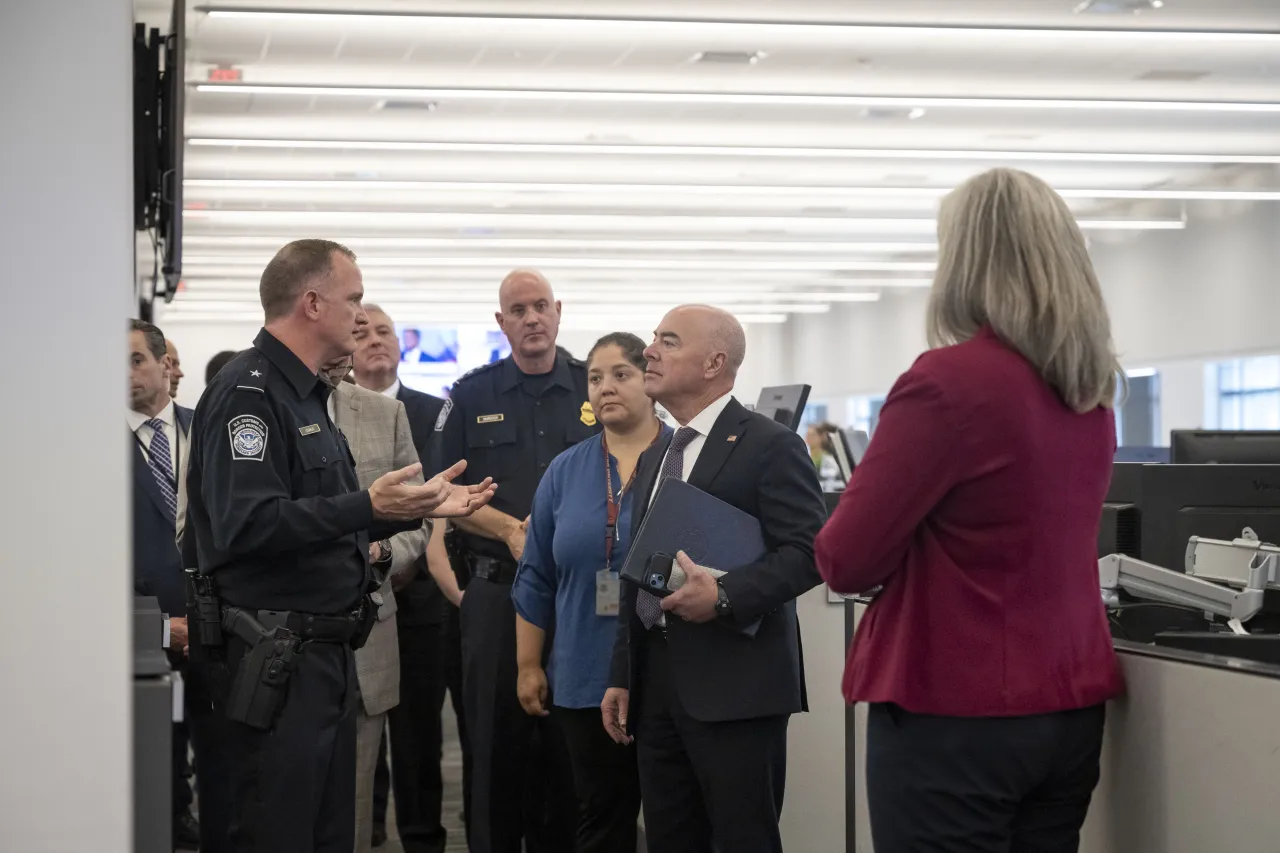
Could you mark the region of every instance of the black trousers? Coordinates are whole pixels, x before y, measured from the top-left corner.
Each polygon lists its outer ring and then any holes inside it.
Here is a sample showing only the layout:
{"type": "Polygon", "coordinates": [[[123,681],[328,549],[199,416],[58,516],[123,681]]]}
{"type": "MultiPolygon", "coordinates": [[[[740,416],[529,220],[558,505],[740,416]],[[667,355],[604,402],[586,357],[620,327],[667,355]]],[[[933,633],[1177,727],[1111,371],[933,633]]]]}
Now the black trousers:
{"type": "Polygon", "coordinates": [[[697,721],[686,712],[675,689],[670,668],[670,648],[660,634],[652,634],[643,675],[643,696],[634,731],[644,812],[646,843],[650,853],[779,853],[783,850],[778,823],[782,808],[786,774],[787,716],[709,723],[697,721]]]}
{"type": "Polygon", "coordinates": [[[1106,706],[1035,716],[1007,718],[958,718],[911,714],[894,705],[877,704],[870,707],[867,740],[867,791],[874,847],[880,853],[1076,853],[1079,836],[1098,777],[1106,706]]]}
{"type": "Polygon", "coordinates": [[[201,853],[226,853],[231,849],[229,840],[232,804],[231,768],[225,743],[226,730],[230,723],[214,708],[212,685],[204,664],[188,663],[184,669],[186,726],[194,755],[196,791],[198,796],[201,853]]]}
{"type": "Polygon", "coordinates": [[[568,750],[578,802],[578,818],[575,853],[634,853],[637,847],[637,826],[640,807],[640,792],[635,748],[615,743],[604,730],[600,708],[574,709],[554,707],[551,717],[559,726],[568,750]]]}
{"type": "MultiPolygon", "coordinates": [[[[289,684],[287,700],[273,729],[265,732],[227,720],[224,740],[231,772],[232,792],[231,849],[237,853],[352,853],[355,841],[356,715],[358,692],[353,653],[346,644],[308,641],[300,652],[289,684]]],[[[244,646],[239,640],[229,642],[232,676],[244,646]]]]}
{"type": "Polygon", "coordinates": [[[525,714],[516,695],[515,612],[510,596],[510,585],[473,577],[467,587],[461,610],[464,708],[473,751],[472,794],[468,837],[471,853],[564,853],[573,849],[577,823],[577,809],[567,752],[558,730],[547,718],[533,718],[525,714]]]}
{"type": "Polygon", "coordinates": [[[395,795],[397,826],[406,853],[437,853],[444,850],[448,835],[442,824],[442,710],[447,683],[445,626],[439,623],[398,624],[401,670],[400,704],[388,711],[392,784],[395,795]]]}
{"type": "Polygon", "coordinates": [[[188,725],[185,721],[173,724],[171,737],[172,751],[172,813],[175,818],[188,812],[193,802],[191,783],[192,771],[188,757],[189,741],[188,725]]]}

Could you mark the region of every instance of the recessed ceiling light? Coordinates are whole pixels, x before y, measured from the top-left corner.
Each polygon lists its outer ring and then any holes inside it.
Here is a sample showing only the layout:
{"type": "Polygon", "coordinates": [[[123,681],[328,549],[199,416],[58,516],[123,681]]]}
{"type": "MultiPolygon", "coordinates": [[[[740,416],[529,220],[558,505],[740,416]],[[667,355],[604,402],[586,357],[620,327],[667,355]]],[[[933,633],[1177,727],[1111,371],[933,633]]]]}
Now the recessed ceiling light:
{"type": "Polygon", "coordinates": [[[191,137],[186,141],[194,147],[221,147],[347,150],[449,151],[467,153],[632,156],[683,156],[906,160],[1001,162],[1011,161],[1034,162],[1164,163],[1171,164],[1280,164],[1280,154],[1116,152],[1067,152],[1047,150],[921,149],[887,149],[820,147],[784,147],[634,144],[462,142],[444,141],[235,138],[191,137]]]}
{"type": "Polygon", "coordinates": [[[1162,8],[1164,4],[1163,0],[1084,0],[1073,10],[1077,14],[1132,14],[1136,15],[1149,10],[1162,8]]]}
{"type": "Polygon", "coordinates": [[[712,50],[698,53],[691,59],[695,63],[733,65],[752,65],[756,64],[768,55],[762,51],[720,51],[712,50]]]}
{"type": "Polygon", "coordinates": [[[907,118],[911,120],[916,120],[923,117],[926,113],[925,108],[914,108],[908,113],[907,118]]]}
{"type": "Polygon", "coordinates": [[[696,105],[759,106],[863,107],[868,110],[903,108],[1120,111],[1215,113],[1280,113],[1280,103],[1274,102],[1103,99],[883,95],[750,92],[710,92],[568,89],[383,87],[276,84],[198,84],[193,85],[197,92],[219,94],[288,95],[474,101],[534,101],[598,103],[611,105],[637,103],[696,105]]]}

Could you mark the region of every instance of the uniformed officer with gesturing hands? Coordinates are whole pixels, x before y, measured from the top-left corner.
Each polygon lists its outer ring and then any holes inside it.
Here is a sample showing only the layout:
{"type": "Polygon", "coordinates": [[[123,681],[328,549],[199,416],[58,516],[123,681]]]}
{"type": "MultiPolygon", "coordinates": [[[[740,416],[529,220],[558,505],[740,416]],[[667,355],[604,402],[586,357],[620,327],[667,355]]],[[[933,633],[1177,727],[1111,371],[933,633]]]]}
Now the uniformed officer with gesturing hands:
{"type": "Polygon", "coordinates": [[[500,284],[497,322],[511,344],[512,355],[460,378],[436,423],[436,460],[465,458],[469,466],[459,481],[473,483],[490,476],[503,484],[491,505],[458,522],[458,546],[452,550],[456,569],[470,571],[471,579],[461,605],[464,709],[473,752],[472,785],[468,839],[472,853],[520,853],[522,847],[530,853],[562,853],[573,850],[577,819],[571,771],[565,749],[554,726],[525,714],[518,701],[514,607],[510,589],[524,545],[525,525],[540,478],[555,455],[600,430],[590,405],[585,364],[556,347],[561,307],[545,277],[531,270],[515,270],[500,284]]]}
{"type": "Polygon", "coordinates": [[[487,477],[459,487],[450,482],[467,468],[463,460],[419,486],[408,483],[420,464],[387,474],[360,491],[347,441],[329,419],[325,403],[331,388],[317,376],[321,365],[355,350],[355,331],[368,322],[361,305],[364,285],[353,254],[343,246],[323,240],[300,240],[283,247],[266,267],[259,286],[266,321],[252,348],[240,354],[217,375],[202,397],[193,420],[186,531],[198,570],[189,594],[196,603],[191,648],[224,669],[225,681],[219,704],[228,721],[221,736],[231,770],[231,849],[283,853],[350,853],[354,843],[356,683],[352,651],[361,644],[371,622],[369,542],[421,524],[424,517],[465,517],[488,503],[496,488],[487,477]]]}

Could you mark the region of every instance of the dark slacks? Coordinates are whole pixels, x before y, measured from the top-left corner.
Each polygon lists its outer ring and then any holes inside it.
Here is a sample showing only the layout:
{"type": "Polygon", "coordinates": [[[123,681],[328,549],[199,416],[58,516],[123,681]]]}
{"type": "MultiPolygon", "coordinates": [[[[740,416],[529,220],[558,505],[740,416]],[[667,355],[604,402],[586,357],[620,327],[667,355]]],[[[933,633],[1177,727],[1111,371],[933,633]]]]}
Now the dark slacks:
{"type": "Polygon", "coordinates": [[[189,810],[193,801],[191,784],[192,770],[188,757],[189,741],[188,725],[185,721],[173,724],[171,740],[172,750],[172,813],[176,818],[189,810]]]}
{"type": "Polygon", "coordinates": [[[442,823],[442,804],[443,788],[441,771],[442,737],[441,713],[446,689],[444,627],[440,622],[398,625],[401,676],[400,703],[388,712],[392,786],[394,791],[397,825],[406,853],[436,853],[444,850],[447,835],[442,823]]]}
{"type": "MultiPolygon", "coordinates": [[[[355,839],[356,709],[358,694],[353,653],[346,644],[308,641],[295,659],[296,665],[289,684],[287,700],[272,731],[261,731],[228,720],[224,740],[231,772],[232,794],[231,849],[237,853],[352,853],[355,839]]],[[[237,639],[228,644],[233,676],[244,646],[237,639]]]]}
{"type": "Polygon", "coordinates": [[[472,750],[463,703],[463,675],[460,615],[458,608],[450,607],[448,620],[445,626],[445,679],[453,712],[455,716],[463,763],[463,823],[469,825],[472,777],[472,750]]]}
{"type": "Polygon", "coordinates": [[[200,853],[227,853],[230,849],[229,835],[231,820],[232,796],[231,766],[225,746],[226,728],[231,725],[213,706],[213,688],[204,664],[189,663],[184,667],[186,724],[194,756],[196,788],[200,821],[200,853]]]}
{"type": "Polygon", "coordinates": [[[894,705],[877,704],[870,707],[867,740],[867,793],[874,845],[879,853],[1075,853],[1098,774],[1106,706],[1036,716],[1005,718],[958,718],[911,714],[894,705]]]}
{"type": "Polygon", "coordinates": [[[568,750],[578,802],[578,818],[575,853],[634,853],[637,846],[637,826],[640,807],[640,788],[634,747],[616,744],[604,730],[600,708],[572,709],[557,707],[552,710],[552,718],[560,728],[568,750]]]}
{"type": "Polygon", "coordinates": [[[783,849],[778,826],[785,784],[788,716],[710,723],[699,722],[687,714],[674,687],[670,665],[671,649],[659,633],[648,637],[648,653],[643,673],[642,699],[634,731],[644,812],[646,841],[649,853],[780,853],[783,849]]]}
{"type": "Polygon", "coordinates": [[[464,708],[473,755],[472,794],[468,836],[471,853],[521,853],[523,838],[525,853],[564,853],[573,849],[577,823],[576,801],[567,753],[557,727],[546,718],[531,718],[523,712],[516,695],[515,614],[508,585],[474,577],[468,585],[461,609],[464,708]]]}

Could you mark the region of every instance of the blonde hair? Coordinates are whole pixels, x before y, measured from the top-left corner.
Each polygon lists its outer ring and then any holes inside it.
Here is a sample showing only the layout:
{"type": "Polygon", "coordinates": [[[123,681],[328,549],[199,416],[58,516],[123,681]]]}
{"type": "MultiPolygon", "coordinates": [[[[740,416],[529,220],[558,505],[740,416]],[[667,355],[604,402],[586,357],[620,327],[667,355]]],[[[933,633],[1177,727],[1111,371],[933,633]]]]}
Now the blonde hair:
{"type": "Polygon", "coordinates": [[[944,198],[938,218],[939,258],[928,310],[928,337],[931,347],[946,346],[967,340],[988,324],[998,337],[1023,355],[1069,407],[1078,413],[1114,405],[1117,383],[1124,380],[1112,342],[1109,316],[1082,234],[1065,202],[1042,180],[1019,170],[996,168],[971,179],[944,198]]]}

